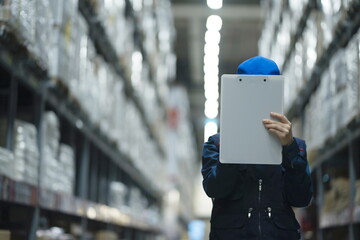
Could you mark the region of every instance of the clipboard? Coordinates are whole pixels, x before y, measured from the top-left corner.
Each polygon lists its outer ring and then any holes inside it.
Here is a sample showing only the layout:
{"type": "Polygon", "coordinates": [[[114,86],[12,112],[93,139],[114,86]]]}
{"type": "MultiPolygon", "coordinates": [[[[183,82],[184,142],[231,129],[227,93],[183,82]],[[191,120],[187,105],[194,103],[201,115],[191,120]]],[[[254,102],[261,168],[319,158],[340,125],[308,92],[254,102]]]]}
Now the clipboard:
{"type": "Polygon", "coordinates": [[[243,164],[270,164],[274,165],[281,164],[282,160],[282,146],[278,138],[264,127],[262,120],[266,118],[271,120],[270,112],[283,113],[284,77],[280,75],[252,75],[224,74],[221,78],[221,99],[220,122],[220,163],[243,164]]]}

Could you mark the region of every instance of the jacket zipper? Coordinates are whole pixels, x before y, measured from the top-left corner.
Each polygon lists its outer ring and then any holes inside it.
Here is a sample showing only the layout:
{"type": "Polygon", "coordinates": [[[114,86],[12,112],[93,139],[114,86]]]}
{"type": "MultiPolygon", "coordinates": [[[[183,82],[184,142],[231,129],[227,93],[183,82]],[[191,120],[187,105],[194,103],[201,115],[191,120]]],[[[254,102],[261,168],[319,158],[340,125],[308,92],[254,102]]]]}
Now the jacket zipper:
{"type": "Polygon", "coordinates": [[[259,230],[260,240],[262,235],[261,232],[261,210],[260,212],[261,199],[262,183],[262,179],[259,179],[259,194],[258,198],[259,208],[258,214],[259,218],[259,230]]]}

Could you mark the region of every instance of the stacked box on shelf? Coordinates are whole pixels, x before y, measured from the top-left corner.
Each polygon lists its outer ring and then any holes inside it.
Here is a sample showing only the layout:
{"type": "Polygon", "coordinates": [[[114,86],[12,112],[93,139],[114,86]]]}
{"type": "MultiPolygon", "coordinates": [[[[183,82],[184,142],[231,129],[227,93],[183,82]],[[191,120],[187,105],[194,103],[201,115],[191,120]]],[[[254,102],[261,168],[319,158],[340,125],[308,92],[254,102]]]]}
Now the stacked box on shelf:
{"type": "MultiPolygon", "coordinates": [[[[157,45],[157,28],[155,14],[155,8],[154,1],[152,0],[147,0],[143,2],[143,6],[141,11],[139,14],[138,24],[143,37],[143,45],[150,65],[152,69],[153,71],[155,66],[157,65],[158,48],[157,45]]],[[[161,6],[156,6],[159,7],[161,6]]]]}
{"type": "Polygon", "coordinates": [[[127,24],[127,20],[125,16],[125,7],[126,3],[125,0],[106,0],[108,1],[100,0],[94,0],[92,3],[100,21],[101,21],[104,26],[106,33],[115,49],[118,56],[121,56],[126,51],[127,51],[126,47],[127,41],[131,40],[127,38],[129,37],[127,33],[129,33],[127,29],[129,27],[127,24]]]}
{"type": "Polygon", "coordinates": [[[280,19],[282,8],[282,1],[278,0],[279,1],[264,1],[262,2],[262,6],[263,8],[268,10],[265,17],[266,19],[261,37],[259,41],[259,48],[261,55],[268,57],[274,56],[273,52],[273,48],[276,47],[274,39],[276,39],[275,33],[276,34],[275,28],[276,30],[276,26],[280,24],[280,19]]]}
{"type": "Polygon", "coordinates": [[[95,236],[94,240],[120,240],[115,232],[110,231],[106,230],[102,231],[98,231],[95,235],[95,236]]]}
{"type": "Polygon", "coordinates": [[[104,27],[107,36],[115,50],[120,62],[124,67],[124,73],[126,78],[130,78],[131,74],[131,60],[134,49],[134,45],[135,41],[134,37],[135,25],[133,17],[126,17],[125,12],[126,0],[106,0],[108,1],[100,0],[93,0],[92,3],[94,9],[97,15],[97,20],[99,20],[104,27]]]}
{"type": "Polygon", "coordinates": [[[173,181],[173,185],[178,186],[178,190],[180,191],[180,204],[182,209],[187,209],[186,215],[191,215],[191,206],[186,205],[190,203],[186,199],[190,198],[189,193],[193,192],[193,183],[191,182],[194,178],[195,172],[196,171],[193,167],[193,160],[196,159],[195,147],[196,145],[192,133],[192,127],[189,120],[189,113],[190,111],[187,92],[183,87],[171,87],[170,97],[168,102],[169,112],[172,112],[172,118],[168,125],[168,141],[167,155],[169,156],[168,177],[173,181]]]}
{"type": "Polygon", "coordinates": [[[131,82],[133,86],[134,92],[137,98],[141,101],[141,106],[142,104],[146,117],[151,126],[154,122],[161,121],[160,107],[157,103],[156,93],[155,86],[150,80],[149,70],[149,66],[143,59],[142,54],[138,51],[134,51],[132,59],[132,69],[131,82]]]}
{"type": "Polygon", "coordinates": [[[128,187],[124,184],[121,182],[117,181],[113,181],[111,182],[110,182],[109,201],[109,206],[112,207],[120,209],[126,204],[126,197],[128,193],[128,187]]]}
{"type": "Polygon", "coordinates": [[[146,208],[148,204],[146,198],[143,197],[141,192],[140,189],[134,186],[129,189],[129,198],[128,205],[131,211],[131,215],[135,218],[141,216],[143,212],[146,208]]]}
{"type": "Polygon", "coordinates": [[[293,104],[296,97],[296,83],[298,82],[298,78],[301,77],[296,71],[295,68],[295,58],[291,57],[290,59],[287,68],[281,73],[285,76],[284,81],[284,108],[286,112],[292,105],[293,104]]]}
{"type": "Polygon", "coordinates": [[[36,24],[35,35],[34,48],[37,56],[41,61],[42,65],[46,68],[48,68],[48,64],[49,60],[48,52],[50,48],[49,41],[51,37],[51,31],[53,27],[52,24],[53,24],[54,18],[51,11],[49,11],[50,7],[50,0],[36,0],[36,24]]]}
{"type": "Polygon", "coordinates": [[[345,50],[346,60],[346,70],[347,76],[346,91],[348,92],[347,96],[347,105],[349,116],[346,116],[346,123],[350,121],[356,114],[360,114],[360,56],[360,30],[353,37],[351,41],[348,44],[345,50]]]}
{"type": "Polygon", "coordinates": [[[39,150],[37,144],[37,132],[36,127],[32,124],[18,120],[16,119],[14,127],[14,160],[11,164],[13,174],[12,176],[15,180],[22,181],[29,183],[33,185],[37,185],[38,181],[39,150]]]}
{"type": "Polygon", "coordinates": [[[304,30],[302,37],[303,38],[304,56],[303,60],[304,62],[303,68],[304,70],[304,81],[307,81],[310,77],[313,71],[313,69],[318,58],[319,52],[321,55],[322,43],[321,38],[319,38],[320,27],[318,19],[318,15],[319,13],[317,11],[313,10],[310,14],[307,20],[305,29],[304,30]]]}
{"type": "Polygon", "coordinates": [[[321,210],[322,210],[323,213],[327,213],[340,212],[344,210],[349,207],[350,201],[350,183],[348,178],[340,177],[338,177],[331,180],[331,188],[325,193],[324,204],[321,210]]]}
{"type": "Polygon", "coordinates": [[[158,65],[152,66],[155,70],[155,78],[157,85],[158,91],[161,99],[166,102],[169,96],[169,92],[168,83],[174,79],[176,74],[176,57],[173,51],[173,46],[175,34],[173,19],[170,2],[166,0],[162,0],[157,2],[155,11],[156,17],[156,23],[158,27],[158,44],[157,48],[158,48],[157,60],[152,62],[158,65]]]}
{"type": "Polygon", "coordinates": [[[358,104],[359,100],[359,71],[358,66],[359,62],[358,41],[358,37],[354,36],[345,49],[341,49],[333,56],[327,69],[322,73],[320,84],[317,90],[311,98],[309,103],[306,107],[305,116],[305,137],[308,141],[309,148],[316,148],[322,146],[326,140],[336,135],[338,131],[346,126],[355,116],[359,114],[358,104]]]}
{"type": "Polygon", "coordinates": [[[60,176],[61,169],[58,163],[57,155],[59,150],[59,142],[60,138],[59,125],[59,121],[55,113],[51,112],[45,112],[43,119],[43,128],[42,157],[42,161],[40,175],[40,180],[41,186],[47,189],[52,190],[57,190],[58,178],[64,176],[60,176]]]}
{"type": "Polygon", "coordinates": [[[14,154],[10,151],[4,148],[0,147],[0,174],[11,178],[12,176],[13,178],[13,173],[14,173],[12,165],[13,165],[14,161],[14,154]]]}
{"type": "Polygon", "coordinates": [[[122,208],[119,209],[128,214],[136,221],[139,221],[149,223],[156,225],[160,223],[160,212],[158,207],[154,205],[150,204],[146,197],[144,196],[138,188],[133,186],[129,190],[129,196],[128,201],[126,205],[122,205],[122,208]]]}
{"type": "Polygon", "coordinates": [[[112,130],[110,134],[111,138],[115,140],[118,144],[118,148],[120,149],[121,143],[124,142],[124,131],[126,124],[125,125],[126,104],[126,100],[124,90],[124,83],[122,79],[118,76],[116,74],[114,77],[115,81],[113,90],[114,98],[114,108],[113,106],[114,111],[112,115],[112,122],[111,127],[112,125],[112,130]]]}
{"type": "Polygon", "coordinates": [[[321,0],[320,2],[321,14],[321,26],[323,34],[323,41],[322,41],[325,47],[327,47],[332,40],[334,36],[334,31],[336,26],[340,19],[344,9],[342,5],[342,1],[340,0],[321,0]]]}
{"type": "Polygon", "coordinates": [[[26,45],[31,52],[33,52],[33,46],[35,38],[35,14],[36,6],[35,0],[29,0],[25,1],[19,0],[7,0],[0,2],[0,21],[4,21],[8,23],[15,32],[20,38],[20,40],[24,40],[23,44],[26,45]]]}
{"type": "Polygon", "coordinates": [[[329,77],[334,78],[335,90],[334,111],[338,114],[334,114],[335,120],[335,128],[336,130],[340,129],[345,126],[357,115],[358,97],[359,92],[358,87],[358,73],[353,71],[354,72],[348,72],[348,64],[355,64],[350,62],[353,60],[355,60],[353,55],[358,55],[352,44],[349,44],[345,50],[341,49],[335,54],[331,60],[329,68],[331,76],[329,77]],[[349,62],[346,61],[350,58],[349,62]]]}
{"type": "Polygon", "coordinates": [[[74,178],[75,165],[74,164],[74,154],[72,148],[64,144],[60,144],[59,121],[55,113],[51,112],[46,112],[43,119],[44,123],[43,124],[43,138],[42,147],[43,151],[40,178],[41,187],[50,190],[65,193],[70,195],[73,193],[74,183],[75,179],[74,178]]]}
{"type": "Polygon", "coordinates": [[[75,167],[74,160],[75,158],[73,149],[69,146],[65,144],[60,144],[59,149],[59,164],[61,169],[62,169],[60,174],[61,176],[59,184],[62,186],[58,187],[64,192],[69,194],[73,194],[74,189],[75,177],[75,167]]]}
{"type": "Polygon", "coordinates": [[[77,77],[76,58],[79,54],[77,51],[77,43],[78,39],[77,32],[79,12],[77,11],[78,5],[77,0],[73,0],[65,2],[63,1],[56,1],[52,0],[50,3],[50,9],[53,15],[54,23],[51,33],[50,44],[51,45],[49,53],[49,73],[52,78],[59,79],[69,87],[71,82],[76,75],[77,77]]]}
{"type": "MultiPolygon", "coordinates": [[[[296,32],[298,25],[303,13],[306,6],[309,2],[308,0],[288,0],[289,10],[289,14],[291,17],[290,23],[291,27],[291,29],[290,33],[293,34],[296,32]]],[[[284,22],[284,19],[283,20],[284,22]]]]}
{"type": "Polygon", "coordinates": [[[98,113],[93,117],[95,117],[94,121],[107,136],[111,132],[110,125],[110,121],[112,112],[114,111],[112,107],[114,106],[113,97],[114,95],[113,90],[114,82],[114,78],[110,71],[108,67],[102,58],[98,57],[96,64],[96,73],[94,81],[97,81],[97,88],[95,97],[97,97],[98,107],[98,113]],[[103,120],[106,119],[106,121],[103,120]]]}
{"type": "Polygon", "coordinates": [[[81,92],[88,79],[86,78],[86,74],[88,70],[87,67],[88,56],[87,51],[89,38],[88,35],[88,26],[86,21],[81,14],[77,14],[75,18],[74,33],[75,31],[75,48],[74,52],[76,53],[74,57],[74,74],[70,82],[70,90],[74,96],[80,100],[79,95],[83,92],[81,92]]]}

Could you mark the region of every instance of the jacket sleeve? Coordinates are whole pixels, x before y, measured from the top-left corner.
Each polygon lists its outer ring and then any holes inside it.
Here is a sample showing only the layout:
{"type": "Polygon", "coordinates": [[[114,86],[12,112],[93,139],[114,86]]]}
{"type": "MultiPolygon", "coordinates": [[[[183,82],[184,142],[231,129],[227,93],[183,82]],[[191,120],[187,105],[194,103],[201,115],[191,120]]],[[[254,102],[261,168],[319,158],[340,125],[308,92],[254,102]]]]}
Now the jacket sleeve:
{"type": "Polygon", "coordinates": [[[207,195],[211,198],[225,198],[229,196],[232,192],[235,186],[236,181],[238,174],[239,168],[241,171],[242,167],[234,164],[224,164],[220,163],[219,158],[219,148],[214,140],[214,136],[209,138],[208,142],[204,143],[203,147],[202,158],[202,167],[201,171],[203,178],[203,187],[207,195]]]}
{"type": "Polygon", "coordinates": [[[294,138],[293,143],[288,146],[283,147],[282,156],[283,156],[282,165],[285,170],[284,177],[285,192],[287,200],[291,206],[296,207],[304,207],[308,206],[311,200],[313,192],[313,188],[310,174],[310,170],[307,159],[306,146],[305,142],[300,139],[294,138]]]}

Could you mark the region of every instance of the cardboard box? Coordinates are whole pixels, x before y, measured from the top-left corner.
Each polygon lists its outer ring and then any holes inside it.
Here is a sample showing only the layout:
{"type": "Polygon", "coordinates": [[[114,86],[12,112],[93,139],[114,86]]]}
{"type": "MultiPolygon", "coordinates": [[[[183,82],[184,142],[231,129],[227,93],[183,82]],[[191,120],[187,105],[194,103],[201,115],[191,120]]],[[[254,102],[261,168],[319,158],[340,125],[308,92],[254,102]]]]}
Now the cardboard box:
{"type": "Polygon", "coordinates": [[[0,230],[0,240],[10,240],[11,234],[9,230],[0,230]]]}

